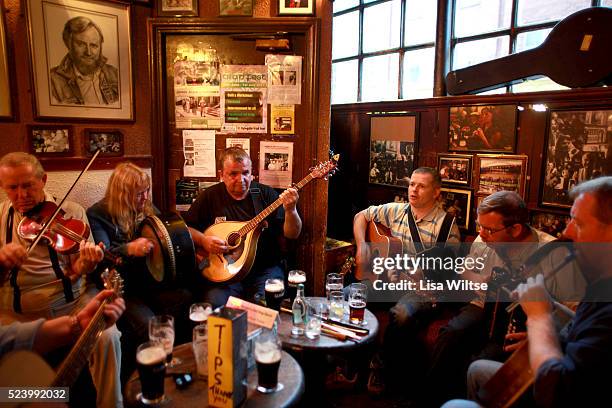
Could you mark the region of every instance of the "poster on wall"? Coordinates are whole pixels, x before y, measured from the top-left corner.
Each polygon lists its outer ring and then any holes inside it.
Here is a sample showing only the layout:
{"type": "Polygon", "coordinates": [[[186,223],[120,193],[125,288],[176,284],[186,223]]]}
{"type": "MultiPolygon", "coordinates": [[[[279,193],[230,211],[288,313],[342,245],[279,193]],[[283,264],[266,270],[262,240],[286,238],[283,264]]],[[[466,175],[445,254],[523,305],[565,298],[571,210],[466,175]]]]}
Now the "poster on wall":
{"type": "Polygon", "coordinates": [[[259,181],[264,184],[268,185],[275,188],[287,188],[291,186],[292,180],[293,154],[293,142],[283,142],[261,141],[260,144],[259,170],[259,181]]]}
{"type": "Polygon", "coordinates": [[[175,180],[176,202],[176,211],[188,211],[193,203],[197,197],[198,193],[198,180],[190,179],[180,178],[175,180]]]}
{"type": "Polygon", "coordinates": [[[216,168],[215,161],[215,131],[211,130],[183,130],[184,161],[183,174],[186,177],[214,177],[216,168]]]}
{"type": "Polygon", "coordinates": [[[250,139],[248,138],[227,138],[226,141],[226,148],[233,147],[237,147],[243,149],[250,157],[250,139]]]}
{"type": "Polygon", "coordinates": [[[223,114],[223,122],[222,131],[238,133],[267,133],[267,71],[265,66],[255,65],[224,65],[221,69],[221,107],[223,114]]]}
{"type": "Polygon", "coordinates": [[[265,56],[265,61],[268,71],[268,92],[269,90],[268,102],[272,104],[286,104],[299,105],[301,100],[302,56],[278,55],[269,54],[265,56]]]}
{"type": "Polygon", "coordinates": [[[295,112],[294,105],[271,105],[271,117],[270,124],[271,122],[271,127],[270,134],[295,134],[295,112]]]}
{"type": "Polygon", "coordinates": [[[219,129],[221,125],[220,92],[220,83],[219,62],[214,49],[208,48],[203,50],[191,48],[180,49],[181,55],[176,57],[173,65],[175,114],[176,129],[193,128],[200,128],[219,129]]]}

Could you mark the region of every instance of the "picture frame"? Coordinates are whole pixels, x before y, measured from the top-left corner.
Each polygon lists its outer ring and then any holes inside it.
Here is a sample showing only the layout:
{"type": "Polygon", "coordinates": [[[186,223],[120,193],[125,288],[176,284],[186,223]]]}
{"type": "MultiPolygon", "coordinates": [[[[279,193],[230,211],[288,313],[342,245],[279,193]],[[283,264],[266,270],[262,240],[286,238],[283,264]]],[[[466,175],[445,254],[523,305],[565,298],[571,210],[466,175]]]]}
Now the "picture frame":
{"type": "Polygon", "coordinates": [[[407,188],[412,171],[415,167],[415,158],[414,154],[417,150],[416,141],[416,134],[418,126],[418,116],[414,114],[382,114],[380,115],[372,115],[370,119],[370,165],[368,173],[368,183],[407,188]]]}
{"type": "Polygon", "coordinates": [[[527,155],[505,155],[479,154],[477,157],[477,175],[475,184],[477,195],[488,195],[495,192],[503,190],[514,191],[524,198],[526,187],[526,179],[528,159],[527,155]]]}
{"type": "Polygon", "coordinates": [[[133,120],[133,98],[130,12],[131,5],[114,2],[94,2],[79,0],[33,0],[26,2],[28,33],[35,113],[36,119],[49,119],[60,120],[64,118],[85,120],[89,119],[102,120],[133,120]],[[100,32],[103,38],[96,61],[91,61],[91,57],[84,57],[78,50],[72,38],[83,39],[88,35],[93,43],[100,42],[100,32]],[[75,68],[79,66],[85,78],[89,75],[95,75],[100,78],[93,92],[74,88],[68,84],[76,78],[75,68]],[[65,43],[63,33],[66,28],[67,34],[65,43]],[[80,58],[74,63],[73,58],[80,58]]]}
{"type": "Polygon", "coordinates": [[[196,17],[199,15],[198,4],[198,0],[156,0],[157,10],[157,15],[165,17],[196,17]]]}
{"type": "Polygon", "coordinates": [[[223,17],[246,16],[253,16],[253,0],[219,0],[219,16],[223,17]]]}
{"type": "Polygon", "coordinates": [[[472,172],[472,162],[473,158],[472,155],[464,155],[454,154],[438,153],[438,169],[443,183],[464,186],[471,186],[472,172]]]}
{"type": "Polygon", "coordinates": [[[612,114],[612,110],[565,110],[561,111],[551,111],[548,122],[543,161],[540,194],[540,205],[545,206],[563,208],[570,208],[572,204],[569,193],[572,187],[581,182],[609,173],[610,169],[608,164],[612,138],[612,134],[607,126],[608,118],[612,114]]]}
{"type": "Polygon", "coordinates": [[[471,217],[473,191],[470,189],[462,189],[441,187],[440,200],[443,209],[448,213],[456,217],[456,223],[460,229],[468,230],[470,225],[471,217]]]}
{"type": "Polygon", "coordinates": [[[516,148],[516,133],[517,111],[516,105],[472,105],[468,106],[451,106],[449,110],[449,138],[448,151],[495,152],[514,153],[516,148]]]}
{"type": "Polygon", "coordinates": [[[8,57],[7,33],[5,25],[4,8],[0,6],[0,120],[7,119],[12,119],[14,115],[12,103],[11,81],[9,72],[8,57]]]}
{"type": "Polygon", "coordinates": [[[118,129],[84,129],[84,149],[86,156],[91,157],[100,148],[100,152],[99,156],[105,156],[109,157],[116,156],[123,156],[124,152],[124,139],[122,131],[118,129]]]}
{"type": "Polygon", "coordinates": [[[557,213],[535,209],[530,209],[529,212],[530,220],[530,224],[532,227],[549,234],[556,238],[560,238],[567,225],[571,221],[571,216],[567,214],[557,213]]]}
{"type": "Polygon", "coordinates": [[[69,125],[28,125],[27,128],[28,151],[39,158],[50,157],[66,157],[73,156],[74,149],[73,140],[73,127],[69,125]]]}
{"type": "Polygon", "coordinates": [[[293,16],[297,15],[302,16],[315,16],[315,0],[278,0],[278,16],[293,16]]]}

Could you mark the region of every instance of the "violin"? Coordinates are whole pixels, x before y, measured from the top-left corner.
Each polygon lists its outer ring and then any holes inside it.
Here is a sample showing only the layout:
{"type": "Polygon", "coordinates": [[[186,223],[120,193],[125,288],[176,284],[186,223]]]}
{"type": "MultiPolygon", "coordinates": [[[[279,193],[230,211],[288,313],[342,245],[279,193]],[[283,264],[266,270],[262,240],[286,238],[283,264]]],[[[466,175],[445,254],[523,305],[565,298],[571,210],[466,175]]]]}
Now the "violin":
{"type": "MultiPolygon", "coordinates": [[[[52,219],[51,223],[42,235],[48,242],[58,253],[65,254],[72,254],[79,251],[80,241],[88,239],[90,232],[88,224],[80,220],[72,218],[65,218],[65,211],[60,209],[56,217],[52,219]]],[[[17,230],[19,236],[24,239],[29,240],[34,240],[47,224],[52,216],[57,210],[57,205],[49,201],[44,201],[26,213],[26,217],[19,223],[17,230]]],[[[115,264],[120,264],[122,259],[104,249],[105,258],[115,264]]]]}

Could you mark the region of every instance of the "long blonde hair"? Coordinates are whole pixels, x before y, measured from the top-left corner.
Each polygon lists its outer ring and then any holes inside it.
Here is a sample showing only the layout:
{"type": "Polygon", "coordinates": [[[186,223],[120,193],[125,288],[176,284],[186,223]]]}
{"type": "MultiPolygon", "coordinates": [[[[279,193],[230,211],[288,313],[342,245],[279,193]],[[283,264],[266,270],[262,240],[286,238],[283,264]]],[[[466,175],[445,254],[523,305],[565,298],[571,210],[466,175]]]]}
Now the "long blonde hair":
{"type": "Polygon", "coordinates": [[[154,213],[150,197],[148,198],[143,210],[139,211],[136,205],[138,192],[147,189],[151,187],[151,181],[149,175],[137,166],[130,162],[119,163],[110,177],[104,199],[113,221],[131,240],[135,234],[135,230],[139,223],[146,217],[154,213]]]}

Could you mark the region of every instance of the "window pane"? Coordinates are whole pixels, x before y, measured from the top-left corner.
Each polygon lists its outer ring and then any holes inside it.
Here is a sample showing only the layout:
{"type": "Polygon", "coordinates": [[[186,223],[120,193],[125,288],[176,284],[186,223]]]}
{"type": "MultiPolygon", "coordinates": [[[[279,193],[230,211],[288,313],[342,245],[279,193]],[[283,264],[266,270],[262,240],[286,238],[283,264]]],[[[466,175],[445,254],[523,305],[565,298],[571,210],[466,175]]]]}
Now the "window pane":
{"type": "Polygon", "coordinates": [[[518,0],[518,25],[525,25],[560,20],[573,13],[579,10],[590,7],[592,0],[556,0],[552,1],[548,0],[518,0]]]}
{"type": "Polygon", "coordinates": [[[605,6],[612,7],[612,0],[603,0],[601,4],[603,6],[605,6]]]}
{"type": "Polygon", "coordinates": [[[401,5],[400,0],[394,0],[388,2],[369,7],[364,9],[363,48],[363,53],[378,51],[399,47],[400,33],[400,29],[401,5]]]}
{"type": "Polygon", "coordinates": [[[434,47],[407,52],[404,54],[403,66],[403,99],[411,99],[428,98],[433,96],[434,57],[434,47]]]}
{"type": "Polygon", "coordinates": [[[358,78],[358,60],[351,60],[332,64],[331,100],[332,104],[357,102],[358,78]]]}
{"type": "Polygon", "coordinates": [[[405,45],[407,46],[435,41],[436,20],[437,4],[437,0],[406,0],[405,30],[405,45]]]}
{"type": "Polygon", "coordinates": [[[339,12],[359,5],[359,0],[334,0],[333,3],[333,13],[339,12]]]}
{"type": "Polygon", "coordinates": [[[534,48],[542,44],[552,29],[553,28],[541,30],[531,31],[519,34],[518,34],[515,48],[516,52],[518,52],[534,48]]]}
{"type": "Polygon", "coordinates": [[[465,42],[457,44],[454,49],[452,68],[453,70],[477,64],[486,61],[498,58],[508,54],[509,40],[509,36],[500,36],[481,40],[465,42]]]}
{"type": "Polygon", "coordinates": [[[398,99],[399,57],[398,53],[367,58],[363,60],[362,95],[362,101],[373,101],[394,100],[398,99]]]}
{"type": "Polygon", "coordinates": [[[359,36],[359,12],[355,11],[350,13],[333,18],[332,52],[332,59],[354,56],[358,54],[359,36]]]}
{"type": "Polygon", "coordinates": [[[509,28],[511,20],[511,12],[512,0],[456,0],[455,23],[455,37],[461,37],[493,31],[499,29],[509,28]]]}

